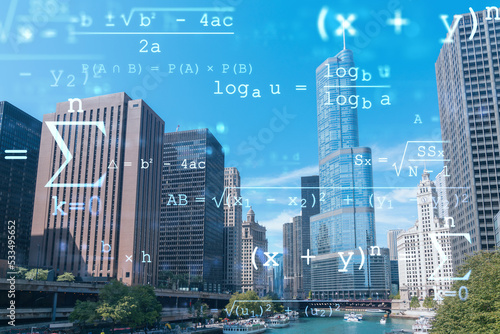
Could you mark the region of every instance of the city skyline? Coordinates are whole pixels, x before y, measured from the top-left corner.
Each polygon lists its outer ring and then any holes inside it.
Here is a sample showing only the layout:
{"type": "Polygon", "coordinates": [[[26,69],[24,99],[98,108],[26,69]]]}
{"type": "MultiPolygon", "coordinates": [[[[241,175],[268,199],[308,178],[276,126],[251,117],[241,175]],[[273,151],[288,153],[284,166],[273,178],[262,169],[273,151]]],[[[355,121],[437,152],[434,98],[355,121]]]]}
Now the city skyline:
{"type": "MultiPolygon", "coordinates": [[[[20,45],[20,52],[29,54],[32,47],[45,53],[64,54],[70,52],[86,54],[86,50],[96,50],[90,56],[74,62],[70,60],[36,60],[27,68],[19,68],[23,62],[5,59],[5,75],[16,79],[10,84],[0,83],[3,98],[40,120],[43,114],[51,112],[57,102],[77,97],[82,98],[123,91],[147,101],[169,123],[165,130],[174,132],[178,124],[181,131],[208,127],[226,149],[227,166],[238,167],[242,175],[242,186],[276,182],[293,173],[308,175],[316,174],[317,152],[300,148],[317,146],[314,106],[314,76],[311,72],[319,63],[342,47],[342,37],[330,32],[328,41],[323,41],[317,30],[317,18],[324,3],[316,2],[309,5],[298,3],[289,8],[282,8],[279,3],[260,2],[253,4],[242,2],[235,6],[240,13],[260,13],[265,30],[246,24],[236,26],[236,35],[245,41],[230,37],[187,38],[175,37],[162,40],[162,53],[166,58],[157,74],[145,70],[148,65],[155,66],[155,55],[137,53],[138,40],[123,39],[124,53],[114,49],[106,36],[93,38],[80,36],[74,44],[67,44],[61,36],[61,43],[40,40],[20,45]],[[252,63],[254,73],[238,83],[251,83],[250,89],[277,83],[281,85],[282,95],[265,95],[259,100],[242,99],[235,95],[214,95],[215,80],[220,80],[221,87],[237,81],[235,76],[221,80],[223,63],[252,63]],[[269,143],[266,136],[276,111],[282,114],[285,109],[288,114],[296,116],[279,123],[269,143]],[[180,63],[197,63],[201,73],[195,77],[180,76],[180,63]],[[92,66],[103,63],[107,72],[101,79],[93,77],[92,66]],[[89,81],[83,86],[82,63],[89,66],[89,81]],[[128,63],[142,66],[142,74],[129,73],[128,63]],[[307,84],[307,91],[294,91],[294,84],[307,84]],[[32,70],[31,78],[20,78],[18,73],[32,70]],[[175,73],[166,79],[170,64],[176,65],[175,73]],[[69,74],[75,76],[74,87],[67,87],[69,74]],[[63,71],[57,87],[51,87],[55,82],[51,69],[56,77],[63,71]],[[120,65],[120,75],[112,74],[114,65],[120,65]],[[32,92],[32,98],[25,99],[24,88],[32,92]],[[207,65],[214,65],[215,74],[207,71],[207,65]],[[143,82],[148,75],[147,86],[152,89],[145,89],[143,82]],[[255,164],[247,163],[255,153],[255,164]],[[252,145],[250,138],[257,138],[257,145],[252,145]],[[296,133],[304,133],[299,142],[296,133]],[[257,49],[262,56],[253,57],[257,49]],[[204,107],[200,109],[200,101],[204,101],[204,107]],[[196,93],[197,99],[188,98],[196,93]],[[260,133],[265,143],[258,139],[260,133]],[[185,58],[186,54],[197,55],[185,58]]],[[[334,13],[358,13],[352,26],[360,33],[356,36],[346,35],[346,46],[355,49],[357,65],[372,74],[374,85],[390,85],[391,106],[383,109],[374,105],[371,110],[363,110],[359,123],[360,141],[373,149],[374,186],[385,186],[394,173],[391,164],[401,158],[407,140],[441,140],[434,66],[446,29],[439,15],[448,14],[450,25],[453,14],[468,12],[468,6],[453,2],[438,3],[426,8],[414,2],[401,0],[399,4],[379,4],[367,1],[357,1],[356,9],[347,2],[336,3],[328,12],[327,27],[333,31],[338,27],[334,13]],[[401,15],[410,22],[396,35],[393,27],[384,23],[385,18],[394,16],[395,7],[402,7],[401,15]],[[379,67],[390,67],[390,78],[380,78],[379,67]],[[373,37],[365,32],[372,26],[379,28],[373,37]],[[377,157],[388,157],[391,163],[378,163],[377,157]],[[415,124],[415,114],[420,115],[423,124],[415,124]],[[373,124],[377,131],[369,130],[373,124]]],[[[376,215],[377,241],[382,246],[386,245],[386,229],[409,228],[417,214],[411,202],[393,202],[394,210],[381,211],[376,215]],[[397,215],[406,217],[397,221],[397,215]]],[[[272,227],[280,216],[281,222],[298,214],[293,208],[271,207],[264,203],[253,205],[260,214],[260,220],[269,227],[270,246],[280,251],[280,226],[272,227]]],[[[85,12],[96,20],[102,17],[101,9],[89,5],[85,12]]],[[[403,190],[379,190],[380,197],[387,194],[409,197],[403,190]]],[[[287,179],[279,186],[300,186],[300,181],[287,179]]],[[[401,178],[396,185],[411,187],[415,182],[401,178]]],[[[366,96],[371,100],[379,95],[366,90],[366,96]]],[[[477,2],[475,9],[483,9],[487,2],[477,2]]],[[[18,7],[18,14],[28,8],[26,4],[18,7]]]]}

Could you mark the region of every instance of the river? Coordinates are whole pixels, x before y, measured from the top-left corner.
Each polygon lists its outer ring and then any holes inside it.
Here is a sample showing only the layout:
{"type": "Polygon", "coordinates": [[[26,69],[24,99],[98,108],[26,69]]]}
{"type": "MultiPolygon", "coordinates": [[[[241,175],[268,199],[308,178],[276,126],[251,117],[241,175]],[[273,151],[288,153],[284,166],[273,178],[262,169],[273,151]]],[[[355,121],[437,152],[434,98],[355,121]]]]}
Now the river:
{"type": "Polygon", "coordinates": [[[338,316],[329,318],[328,317],[320,318],[316,317],[312,318],[301,318],[296,321],[291,321],[289,328],[271,330],[276,334],[317,334],[324,333],[347,334],[381,334],[394,329],[403,329],[410,330],[415,321],[416,320],[410,319],[388,318],[385,325],[380,324],[381,315],[370,315],[364,314],[363,320],[357,323],[344,321],[343,318],[338,316]]]}

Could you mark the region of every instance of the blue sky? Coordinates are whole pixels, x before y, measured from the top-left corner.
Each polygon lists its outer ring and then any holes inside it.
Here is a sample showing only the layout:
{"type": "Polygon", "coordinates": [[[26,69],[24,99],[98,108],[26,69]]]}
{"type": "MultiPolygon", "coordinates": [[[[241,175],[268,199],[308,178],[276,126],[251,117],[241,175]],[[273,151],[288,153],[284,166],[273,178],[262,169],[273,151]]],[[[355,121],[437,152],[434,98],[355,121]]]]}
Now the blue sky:
{"type": "MultiPolygon", "coordinates": [[[[347,30],[346,45],[353,50],[356,66],[373,75],[369,84],[391,87],[358,89],[358,94],[373,102],[369,110],[358,109],[360,144],[373,149],[374,186],[379,187],[416,187],[420,178],[408,177],[406,168],[398,178],[391,164],[401,161],[407,141],[441,141],[434,64],[447,31],[440,15],[448,15],[449,25],[454,14],[467,13],[471,5],[477,12],[492,4],[481,1],[408,1],[404,0],[376,1],[270,1],[258,0],[170,1],[91,0],[77,3],[66,0],[4,0],[0,17],[0,29],[8,36],[7,41],[0,39],[0,100],[6,100],[40,119],[44,113],[54,112],[56,103],[75,97],[81,98],[124,91],[134,98],[143,98],[165,121],[167,131],[209,127],[226,150],[226,166],[238,166],[244,187],[296,187],[300,185],[300,176],[317,173],[318,166],[315,85],[315,69],[328,57],[333,56],[342,49],[342,38],[334,33],[339,26],[337,14],[356,17],[350,22],[357,35],[351,36],[347,30]],[[208,28],[202,25],[203,11],[164,11],[165,8],[195,8],[231,6],[233,11],[207,13],[208,28]],[[407,21],[399,34],[386,20],[395,16],[398,9],[407,21]],[[183,35],[145,34],[143,33],[166,32],[230,32],[235,34],[216,35],[200,34],[183,35]],[[82,35],[71,32],[136,32],[140,34],[82,35]],[[323,9],[324,22],[327,39],[321,37],[318,28],[318,17],[323,9]],[[390,78],[380,78],[378,66],[390,66],[390,78]],[[210,27],[216,17],[234,25],[226,27],[210,27]],[[381,95],[389,95],[391,106],[380,106],[381,95]],[[197,75],[185,73],[188,64],[199,71],[197,75]],[[280,86],[280,94],[272,95],[269,85],[280,86]],[[155,17],[147,27],[140,27],[142,13],[144,25],[155,12],[155,17]],[[296,91],[294,85],[307,85],[307,91],[296,91]],[[87,65],[90,72],[86,82],[83,70],[87,65]],[[150,66],[159,66],[159,72],[147,71],[150,66]],[[255,89],[259,90],[261,98],[252,98],[255,89]],[[415,113],[420,116],[422,123],[415,124],[415,113]],[[156,42],[161,52],[151,52],[156,42]],[[224,64],[229,64],[229,73],[223,73],[224,64]],[[112,73],[115,65],[120,66],[120,73],[112,73]],[[243,73],[234,74],[233,69],[241,67],[243,73]],[[378,162],[380,157],[388,158],[388,163],[378,162]],[[247,97],[243,98],[245,87],[249,90],[247,97]],[[223,94],[216,94],[218,84],[223,94]],[[115,17],[108,22],[108,14],[115,17]]],[[[281,225],[300,212],[298,206],[290,206],[288,197],[300,196],[299,189],[244,189],[243,194],[253,206],[258,220],[268,228],[269,251],[281,251],[281,225]],[[267,202],[265,198],[276,198],[274,202],[267,202]]],[[[411,227],[416,217],[416,204],[410,200],[416,189],[376,189],[375,195],[392,201],[392,209],[376,209],[377,244],[385,246],[387,229],[411,227]]],[[[443,163],[427,165],[436,175],[443,163]]],[[[408,146],[407,155],[415,154],[418,144],[408,146]]]]}

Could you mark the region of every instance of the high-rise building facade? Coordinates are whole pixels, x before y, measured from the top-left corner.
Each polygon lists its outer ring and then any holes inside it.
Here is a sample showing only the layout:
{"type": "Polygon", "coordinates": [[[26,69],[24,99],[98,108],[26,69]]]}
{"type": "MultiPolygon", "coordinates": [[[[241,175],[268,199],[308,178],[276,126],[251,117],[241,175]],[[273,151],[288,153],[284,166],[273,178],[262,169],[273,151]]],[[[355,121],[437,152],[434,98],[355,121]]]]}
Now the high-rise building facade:
{"type": "Polygon", "coordinates": [[[449,209],[450,204],[447,193],[446,181],[447,177],[447,169],[443,169],[440,173],[438,173],[436,177],[434,182],[436,187],[437,197],[436,199],[433,199],[434,205],[438,207],[438,218],[444,219],[449,216],[449,212],[448,207],[449,209]]]}
{"type": "Polygon", "coordinates": [[[397,236],[405,230],[402,229],[396,229],[392,230],[387,231],[387,242],[390,254],[390,260],[393,261],[398,259],[397,240],[397,236]]]}
{"type": "Polygon", "coordinates": [[[438,211],[433,202],[433,198],[438,198],[434,182],[430,180],[429,173],[425,170],[418,187],[417,194],[418,218],[414,226],[407,231],[399,234],[397,238],[398,252],[399,279],[401,298],[407,300],[414,296],[421,298],[428,296],[435,296],[440,291],[448,291],[451,286],[453,274],[452,256],[450,246],[450,228],[445,221],[438,217],[438,211]],[[439,254],[438,245],[449,260],[445,261],[439,254]]]}
{"type": "Polygon", "coordinates": [[[283,288],[284,294],[284,299],[292,299],[293,297],[294,279],[295,275],[294,266],[294,234],[293,222],[283,223],[283,260],[284,282],[283,288]]]}
{"type": "MultiPolygon", "coordinates": [[[[339,272],[345,277],[336,281],[351,281],[353,284],[336,284],[332,276],[320,274],[343,269],[342,262],[331,260],[340,252],[359,250],[359,246],[365,250],[375,245],[374,209],[370,205],[370,198],[373,193],[373,180],[371,164],[364,163],[371,160],[371,148],[359,147],[357,110],[356,106],[348,102],[350,97],[356,95],[356,76],[352,75],[355,68],[352,51],[344,49],[335,56],[324,61],[316,70],[319,156],[319,176],[320,190],[323,194],[319,214],[311,217],[311,252],[315,257],[312,261],[311,287],[315,295],[341,295],[354,298],[357,289],[364,291],[371,291],[372,285],[368,266],[364,268],[363,281],[354,278],[357,273],[339,272]]],[[[390,269],[388,265],[386,276],[390,276],[390,269]]],[[[390,281],[381,285],[389,287],[390,281]]]]}
{"type": "Polygon", "coordinates": [[[302,256],[303,230],[303,222],[301,216],[296,216],[292,218],[293,232],[293,241],[292,245],[293,251],[293,268],[294,274],[292,294],[294,298],[301,299],[305,298],[303,287],[303,270],[301,254],[302,256]]]}
{"type": "Polygon", "coordinates": [[[496,243],[496,247],[499,248],[500,248],[500,211],[495,215],[494,220],[494,227],[496,243]]]}
{"type": "Polygon", "coordinates": [[[212,198],[220,199],[223,194],[224,186],[224,155],[221,145],[208,129],[192,130],[168,133],[164,134],[163,154],[162,195],[160,229],[160,252],[159,269],[178,275],[184,275],[190,283],[199,283],[204,291],[221,292],[223,280],[224,220],[223,200],[216,203],[212,198]]]}
{"type": "Polygon", "coordinates": [[[498,56],[500,45],[500,22],[495,19],[495,9],[476,12],[477,25],[471,38],[471,32],[475,24],[471,13],[462,14],[457,28],[448,35],[447,39],[453,42],[443,44],[435,65],[444,156],[448,176],[446,180],[448,199],[455,202],[458,197],[457,205],[449,205],[449,215],[455,221],[451,231],[455,233],[470,233],[470,242],[464,237],[453,237],[451,243],[455,270],[465,260],[466,256],[481,250],[493,250],[495,246],[495,239],[493,223],[493,217],[500,209],[500,154],[499,139],[500,127],[498,98],[500,94],[500,60],[498,56]]]}
{"type": "Polygon", "coordinates": [[[269,277],[271,278],[269,281],[269,286],[270,292],[275,293],[279,299],[283,297],[284,270],[284,262],[283,254],[279,253],[274,257],[274,261],[278,264],[277,266],[273,265],[268,267],[270,273],[269,277]]]}
{"type": "Polygon", "coordinates": [[[255,213],[251,207],[247,214],[247,219],[242,224],[242,263],[243,267],[242,278],[242,292],[254,291],[260,296],[265,296],[269,290],[267,284],[267,268],[263,266],[267,262],[267,258],[264,253],[267,252],[268,242],[266,236],[266,228],[258,223],[255,219],[255,213]],[[257,267],[257,269],[254,267],[252,259],[257,267]]]}
{"type": "Polygon", "coordinates": [[[6,101],[1,101],[0,106],[0,201],[0,214],[2,218],[2,223],[0,229],[0,259],[7,260],[9,249],[8,244],[9,228],[15,230],[15,265],[27,265],[28,261],[35,192],[37,170],[42,123],[36,119],[6,101]]]}
{"type": "MultiPolygon", "coordinates": [[[[320,209],[321,197],[319,189],[319,177],[317,174],[312,176],[307,176],[301,177],[301,199],[305,200],[304,206],[301,211],[302,221],[302,236],[301,255],[306,256],[311,252],[310,233],[310,218],[315,215],[320,213],[320,209]]],[[[307,264],[307,258],[301,258],[302,262],[301,274],[302,278],[302,285],[301,289],[305,292],[303,293],[307,295],[311,289],[311,266],[307,264]]]]}
{"type": "Polygon", "coordinates": [[[44,154],[40,153],[31,239],[30,266],[53,268],[56,274],[71,272],[85,280],[92,277],[114,278],[129,284],[156,284],[157,277],[162,151],[164,121],[142,100],[133,100],[125,92],[58,103],[54,113],[44,115],[40,149],[44,154]]]}
{"type": "Polygon", "coordinates": [[[241,290],[241,277],[242,267],[241,263],[242,241],[241,235],[242,231],[242,206],[239,202],[241,201],[241,181],[238,169],[234,167],[226,167],[224,170],[224,224],[224,279],[225,289],[234,292],[241,290]]]}

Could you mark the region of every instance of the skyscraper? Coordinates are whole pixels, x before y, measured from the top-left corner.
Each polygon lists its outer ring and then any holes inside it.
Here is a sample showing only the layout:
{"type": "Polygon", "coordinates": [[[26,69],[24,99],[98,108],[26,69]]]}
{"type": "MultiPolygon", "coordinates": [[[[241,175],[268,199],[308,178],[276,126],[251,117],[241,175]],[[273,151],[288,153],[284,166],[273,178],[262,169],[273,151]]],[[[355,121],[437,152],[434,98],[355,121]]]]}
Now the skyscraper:
{"type": "Polygon", "coordinates": [[[289,299],[293,298],[294,280],[295,276],[294,267],[294,251],[293,242],[294,244],[293,222],[283,223],[283,261],[284,283],[283,287],[284,295],[284,299],[289,299]]]}
{"type": "Polygon", "coordinates": [[[15,229],[15,259],[16,265],[27,265],[29,251],[34,200],[41,131],[42,123],[26,113],[7,102],[3,101],[0,105],[0,151],[2,155],[0,159],[0,214],[3,222],[0,226],[0,259],[7,260],[9,255],[8,238],[9,225],[15,229]],[[15,150],[19,153],[9,153],[10,150],[15,150]]]}
{"type": "Polygon", "coordinates": [[[223,255],[224,241],[223,237],[224,219],[223,201],[216,203],[213,198],[220,199],[223,194],[224,184],[224,155],[221,145],[208,129],[200,129],[168,133],[164,135],[161,215],[160,226],[160,254],[159,269],[178,275],[184,275],[190,283],[199,283],[205,291],[221,292],[223,277],[223,255]]]}
{"type": "Polygon", "coordinates": [[[444,219],[449,216],[449,211],[448,209],[450,205],[447,193],[446,181],[447,177],[447,169],[443,169],[440,173],[438,173],[434,181],[438,198],[433,199],[435,206],[437,202],[438,214],[439,218],[444,219]]]}
{"type": "MultiPolygon", "coordinates": [[[[320,212],[320,204],[321,200],[319,188],[319,175],[315,175],[311,176],[307,176],[301,177],[301,199],[306,199],[301,213],[302,219],[302,233],[301,256],[307,256],[307,252],[311,250],[310,235],[310,218],[320,212]]],[[[307,258],[301,258],[302,264],[302,289],[306,295],[308,294],[311,289],[311,267],[307,263],[307,258]]]]}
{"type": "Polygon", "coordinates": [[[234,167],[228,167],[224,169],[224,187],[225,191],[224,196],[225,199],[224,204],[224,280],[225,288],[233,292],[241,290],[241,277],[242,267],[241,263],[242,241],[241,237],[242,229],[242,205],[238,203],[241,199],[241,193],[240,188],[241,184],[240,175],[238,169],[234,167]]]}
{"type": "Polygon", "coordinates": [[[106,95],[58,103],[54,113],[44,115],[40,149],[43,153],[39,158],[30,252],[30,265],[34,267],[51,267],[58,275],[68,271],[89,281],[89,276],[118,279],[127,284],[156,284],[161,180],[162,139],[165,122],[142,100],[133,100],[124,93],[106,95]]]}
{"type": "Polygon", "coordinates": [[[418,218],[414,226],[407,231],[399,234],[397,238],[398,252],[399,281],[400,285],[401,299],[407,300],[414,296],[421,298],[437,295],[439,291],[448,291],[452,282],[450,279],[453,275],[453,268],[451,260],[449,226],[443,220],[438,217],[438,211],[433,202],[433,198],[438,198],[434,182],[430,180],[429,174],[425,169],[417,191],[418,218]],[[448,260],[444,261],[437,248],[436,241],[448,260]]]}
{"type": "Polygon", "coordinates": [[[303,270],[302,261],[301,254],[302,256],[303,233],[303,224],[302,217],[299,215],[292,218],[293,237],[293,241],[292,245],[293,249],[293,268],[294,274],[292,295],[296,298],[301,299],[305,298],[303,287],[303,270]]]}
{"type": "Polygon", "coordinates": [[[268,291],[266,275],[267,269],[264,265],[267,261],[267,259],[263,252],[267,252],[268,242],[266,236],[266,228],[258,223],[255,219],[255,213],[250,206],[250,209],[247,213],[247,218],[242,225],[242,263],[243,267],[242,280],[242,292],[254,291],[260,296],[264,296],[268,291]],[[254,259],[257,270],[253,265],[253,261],[254,259]]]}
{"type": "Polygon", "coordinates": [[[274,261],[279,264],[276,266],[268,266],[269,278],[268,280],[269,284],[269,292],[275,293],[279,298],[283,298],[284,269],[283,254],[278,254],[274,257],[274,261]]]}
{"type": "Polygon", "coordinates": [[[397,236],[405,230],[401,229],[395,229],[393,230],[389,230],[387,233],[387,242],[390,254],[390,259],[391,261],[396,260],[398,259],[397,242],[397,236]]]}
{"type": "Polygon", "coordinates": [[[474,24],[471,13],[462,14],[458,26],[448,37],[451,43],[444,43],[435,65],[442,135],[445,163],[449,177],[446,177],[448,199],[458,204],[449,206],[449,215],[455,220],[450,232],[461,233],[469,233],[471,241],[461,237],[451,237],[452,249],[455,269],[464,261],[466,256],[480,250],[494,250],[495,244],[493,217],[499,211],[500,189],[500,155],[499,138],[500,128],[498,94],[500,93],[500,80],[498,51],[500,47],[500,22],[494,19],[495,11],[491,9],[475,13],[478,25],[471,39],[470,36],[474,24]]]}
{"type": "MultiPolygon", "coordinates": [[[[317,295],[334,296],[341,295],[345,298],[353,298],[357,296],[356,291],[372,291],[376,282],[372,282],[368,267],[365,267],[364,279],[358,280],[352,275],[362,275],[355,272],[337,272],[344,267],[340,259],[333,253],[368,248],[375,245],[374,209],[370,205],[370,197],[373,193],[372,168],[366,161],[371,161],[371,148],[359,147],[357,112],[356,106],[348,102],[350,97],[356,95],[356,77],[353,71],[355,67],[351,50],[344,49],[335,56],[324,61],[316,70],[319,156],[319,179],[321,190],[324,194],[319,214],[311,217],[311,250],[315,257],[312,261],[312,290],[317,295]],[[325,272],[334,272],[343,277],[323,277],[325,272]],[[334,281],[349,281],[354,284],[338,284],[334,281]]],[[[382,282],[377,293],[385,293],[385,288],[390,286],[390,282],[382,282]]]]}

